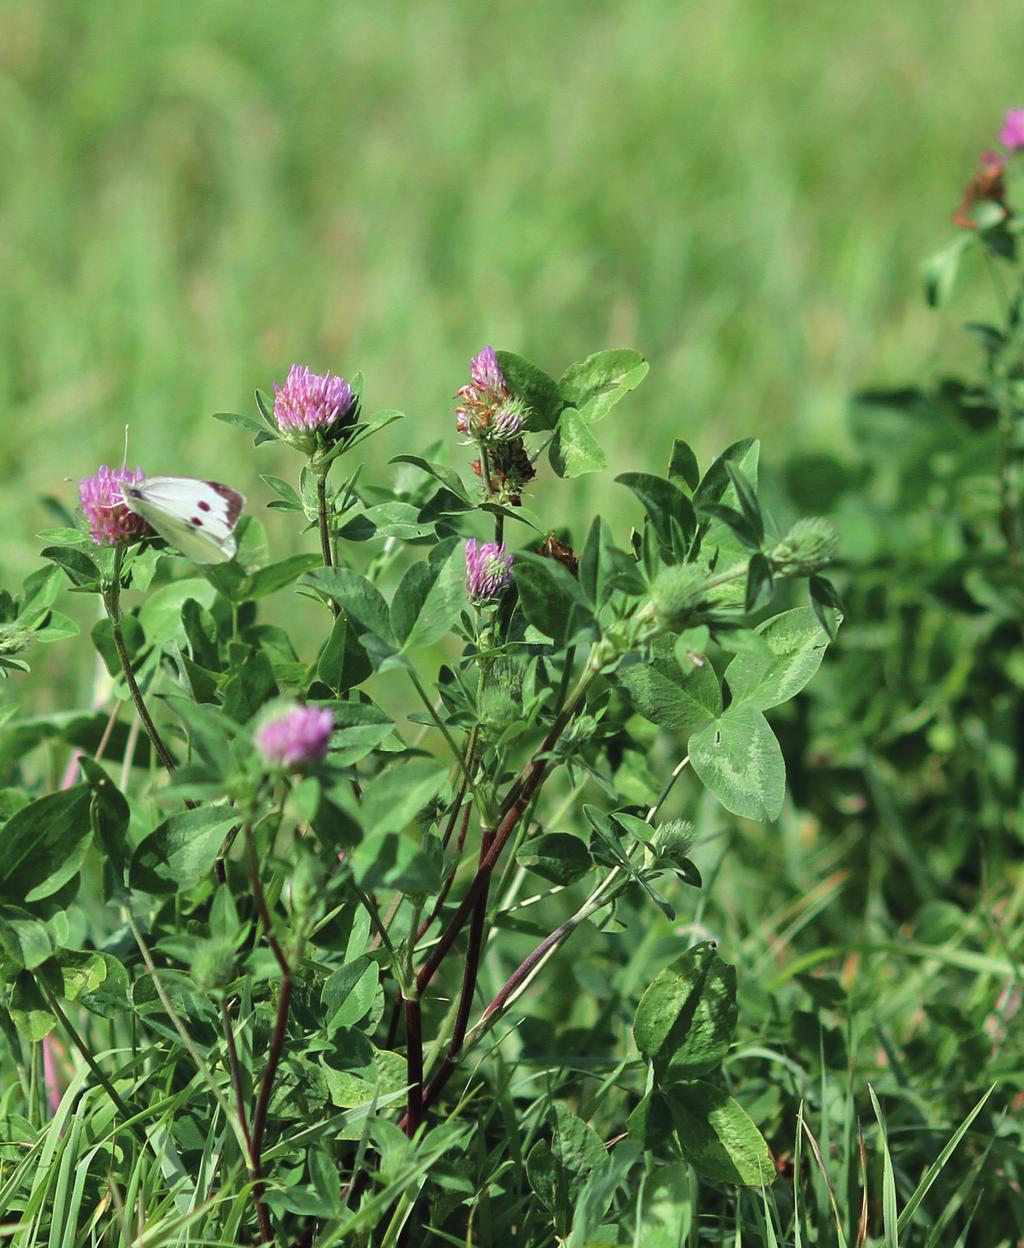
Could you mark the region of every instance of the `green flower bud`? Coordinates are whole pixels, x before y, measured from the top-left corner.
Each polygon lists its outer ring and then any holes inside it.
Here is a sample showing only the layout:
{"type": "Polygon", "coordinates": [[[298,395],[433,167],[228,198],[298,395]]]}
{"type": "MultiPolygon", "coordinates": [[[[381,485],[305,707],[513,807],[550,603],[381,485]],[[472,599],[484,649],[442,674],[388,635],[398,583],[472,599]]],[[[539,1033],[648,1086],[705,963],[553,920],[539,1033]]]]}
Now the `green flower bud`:
{"type": "Polygon", "coordinates": [[[198,942],[193,961],[193,975],[196,982],[200,987],[208,990],[226,987],[236,976],[236,964],[235,953],[230,943],[222,938],[211,938],[198,942]]]}
{"type": "Polygon", "coordinates": [[[657,620],[667,629],[678,632],[694,623],[698,611],[704,603],[704,590],[708,577],[707,571],[696,564],[685,564],[676,566],[661,568],[651,589],[651,599],[657,620]]]}
{"type": "Polygon", "coordinates": [[[29,648],[33,640],[32,632],[17,622],[0,624],[0,655],[5,656],[14,655],[29,648]]]}
{"type": "Polygon", "coordinates": [[[838,535],[832,523],[822,517],[800,519],[793,525],[789,532],[768,554],[768,560],[774,573],[781,576],[800,576],[811,575],[827,565],[833,556],[838,542],[838,535]]]}

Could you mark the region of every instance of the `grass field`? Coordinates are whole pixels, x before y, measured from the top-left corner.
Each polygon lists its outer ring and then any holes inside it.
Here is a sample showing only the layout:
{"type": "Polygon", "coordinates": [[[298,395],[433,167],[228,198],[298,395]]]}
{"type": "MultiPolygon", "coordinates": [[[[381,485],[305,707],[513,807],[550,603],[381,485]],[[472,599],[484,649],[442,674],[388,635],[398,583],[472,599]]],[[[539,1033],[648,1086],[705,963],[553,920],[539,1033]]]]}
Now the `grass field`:
{"type": "Polygon", "coordinates": [[[236,433],[207,419],[215,409],[249,410],[254,385],[268,386],[294,360],[368,375],[370,405],[403,408],[417,429],[390,429],[377,455],[451,434],[451,395],[473,350],[490,339],[534,358],[551,371],[602,345],[637,345],[653,362],[652,380],[611,439],[625,468],[656,464],[679,433],[710,454],[732,435],[761,433],[768,458],[836,439],[846,395],[856,384],[926,372],[949,344],[940,321],[920,304],[919,258],[944,240],[961,185],[1008,104],[1020,102],[1019,49],[1024,10],[1011,2],[834,4],[573,0],[560,4],[332,4],[319,0],[255,6],[234,0],[166,6],[42,1],[0,6],[0,135],[8,169],[0,199],[0,395],[8,431],[0,441],[6,566],[28,568],[43,515],[34,500],[121,454],[123,424],[131,422],[130,458],[153,470],[220,474],[262,497],[255,473],[275,468],[242,455],[236,433]]]}
{"type": "MultiPolygon", "coordinates": [[[[614,469],[662,471],[674,437],[689,439],[705,461],[736,437],[760,436],[770,502],[771,468],[808,451],[847,449],[846,400],[859,386],[933,379],[973,350],[956,327],[992,300],[982,272],[949,314],[928,310],[921,295],[920,261],[947,240],[962,187],[1010,105],[1024,105],[1024,6],[1005,0],[798,3],[794,0],[569,0],[518,4],[191,0],[175,4],[0,0],[0,141],[7,160],[0,198],[0,453],[3,586],[35,567],[48,494],[74,504],[77,479],[121,458],[124,426],[130,424],[129,460],[150,472],[214,476],[241,488],[269,530],[275,558],[318,544],[286,515],[267,511],[261,472],[294,479],[301,459],[283,448],[261,448],[211,413],[244,410],[296,361],[367,379],[366,406],[408,413],[370,443],[371,476],[387,481],[389,456],[443,440],[462,469],[451,394],[466,379],[469,357],[486,342],[524,354],[557,376],[567,363],[608,346],[635,346],[651,360],[651,377],[601,428],[614,469]]],[[[932,894],[904,887],[899,820],[844,756],[830,822],[793,786],[781,821],[768,827],[734,820],[687,775],[673,799],[695,823],[705,887],[677,925],[656,915],[618,962],[599,934],[581,935],[577,962],[561,965],[546,1004],[555,1020],[594,1030],[593,981],[605,972],[625,998],[680,940],[714,935],[739,968],[742,1039],[727,1059],[781,1160],[796,1144],[799,1105],[821,1140],[847,1228],[859,1218],[858,1119],[867,1131],[871,1198],[877,1204],[890,1164],[865,1092],[869,1079],[887,1107],[901,1205],[993,1080],[1002,1117],[938,1178],[924,1209],[931,1218],[969,1219],[976,1179],[1020,1174],[1019,1129],[1011,1118],[1024,1084],[1012,1020],[1019,1006],[1020,863],[999,878],[954,877],[961,859],[941,860],[932,894]]],[[[6,686],[24,713],[88,704],[95,658],[84,637],[72,646],[34,651],[32,676],[6,686]]],[[[609,473],[563,484],[542,469],[530,505],[581,533],[595,505],[621,530],[628,498],[609,473]]],[[[804,756],[811,713],[804,708],[777,717],[793,759],[804,756]]],[[[833,1192],[813,1171],[815,1239],[830,1243],[833,1192]]],[[[847,620],[842,634],[867,653],[880,620],[847,620]]],[[[828,664],[818,678],[838,709],[845,695],[828,664]]],[[[1013,1234],[1024,1235],[1024,1203],[1014,1187],[1013,1234]]],[[[928,739],[938,778],[953,757],[928,739]]],[[[863,678],[901,687],[903,669],[863,678]]],[[[60,607],[82,618],[94,605],[79,598],[60,607]]],[[[911,688],[907,718],[931,705],[911,688]]],[[[841,709],[818,716],[840,738],[841,709]]],[[[652,767],[672,767],[662,739],[652,767]]],[[[748,1224],[762,1207],[735,1200],[748,1224]]],[[[905,774],[893,753],[896,796],[905,774]]]]}

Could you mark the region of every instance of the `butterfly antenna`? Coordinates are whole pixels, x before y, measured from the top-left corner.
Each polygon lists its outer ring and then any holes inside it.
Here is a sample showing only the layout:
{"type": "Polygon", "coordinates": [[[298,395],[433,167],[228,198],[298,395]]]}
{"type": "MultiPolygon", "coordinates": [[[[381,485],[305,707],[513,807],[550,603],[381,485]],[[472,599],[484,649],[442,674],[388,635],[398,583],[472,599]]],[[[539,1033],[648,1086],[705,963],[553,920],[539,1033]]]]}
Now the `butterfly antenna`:
{"type": "Polygon", "coordinates": [[[124,452],[122,466],[122,472],[126,472],[127,458],[127,453],[129,433],[129,426],[126,422],[124,429],[124,452]]]}

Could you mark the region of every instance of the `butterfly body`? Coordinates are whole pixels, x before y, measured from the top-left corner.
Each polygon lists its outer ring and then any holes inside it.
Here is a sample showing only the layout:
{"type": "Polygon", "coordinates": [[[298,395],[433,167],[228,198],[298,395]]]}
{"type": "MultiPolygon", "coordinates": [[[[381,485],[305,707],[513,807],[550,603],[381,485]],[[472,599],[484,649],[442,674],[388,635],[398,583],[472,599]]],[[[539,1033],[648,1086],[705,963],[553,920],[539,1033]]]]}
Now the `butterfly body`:
{"type": "Polygon", "coordinates": [[[229,561],[236,554],[237,542],[234,531],[245,501],[242,495],[222,483],[184,477],[159,476],[146,478],[125,488],[123,498],[125,506],[144,519],[162,538],[195,563],[215,563],[229,561]]]}

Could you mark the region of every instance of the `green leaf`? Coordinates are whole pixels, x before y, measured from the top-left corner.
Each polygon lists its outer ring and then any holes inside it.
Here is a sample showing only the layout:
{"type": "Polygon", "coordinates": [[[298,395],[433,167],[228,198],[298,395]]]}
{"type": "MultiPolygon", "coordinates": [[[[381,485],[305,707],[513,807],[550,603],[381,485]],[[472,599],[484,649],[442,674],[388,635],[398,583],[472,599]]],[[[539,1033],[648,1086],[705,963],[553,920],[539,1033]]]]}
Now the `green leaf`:
{"type": "Polygon", "coordinates": [[[89,810],[92,790],[84,783],[71,788],[41,797],[18,810],[0,829],[0,895],[20,903],[36,901],[53,895],[76,875],[84,859],[92,838],[89,810]]]}
{"type": "Polygon", "coordinates": [[[556,643],[561,643],[570,638],[585,624],[592,620],[592,613],[579,583],[558,561],[522,551],[516,558],[513,571],[523,613],[532,626],[556,643]]]}
{"type": "Polygon", "coordinates": [[[440,482],[446,489],[457,497],[468,506],[472,506],[472,500],[459,474],[452,468],[447,465],[430,461],[415,455],[401,454],[390,459],[389,463],[406,463],[419,468],[440,482]]]}
{"type": "Polygon", "coordinates": [[[764,1138],[743,1107],[723,1090],[703,1081],[696,1081],[675,1086],[666,1094],[671,1110],[676,1137],[687,1161],[704,1177],[716,1182],[752,1187],[772,1184],[776,1176],[776,1167],[764,1138]]]}
{"type": "Polygon", "coordinates": [[[634,1037],[640,1052],[653,1061],[659,1078],[688,1079],[707,1073],[719,1065],[728,1052],[737,1023],[736,970],[718,957],[715,942],[707,941],[692,947],[672,965],[661,972],[645,991],[638,1005],[634,1025],[634,1037]]]}
{"type": "Polygon", "coordinates": [[[731,661],[725,674],[732,696],[731,707],[748,706],[764,711],[789,700],[807,684],[819,668],[830,638],[808,606],[784,612],[766,621],[753,631],[767,645],[768,654],[752,650],[740,652],[731,661]]]}
{"type": "Polygon", "coordinates": [[[100,579],[100,569],[91,557],[77,547],[57,546],[48,546],[41,551],[41,557],[52,561],[64,571],[73,585],[81,588],[98,586],[100,579]]]}
{"type": "MultiPolygon", "coordinates": [[[[109,674],[118,678],[122,672],[121,663],[114,640],[112,622],[105,616],[95,622],[91,630],[91,639],[109,674]]],[[[127,614],[121,618],[122,634],[128,655],[134,665],[146,646],[146,641],[144,631],[135,616],[127,614]]]]}
{"type": "Polygon", "coordinates": [[[400,641],[403,654],[414,648],[433,645],[449,634],[466,604],[465,552],[461,543],[456,543],[446,559],[439,562],[431,561],[410,565],[395,592],[390,611],[390,623],[394,636],[400,641]]]}
{"type": "Polygon", "coordinates": [[[585,842],[578,837],[567,833],[552,832],[535,837],[521,846],[516,855],[516,862],[548,881],[561,885],[568,885],[583,877],[593,864],[585,842]]]}
{"type": "Polygon", "coordinates": [[[523,399],[530,408],[525,425],[526,431],[535,432],[554,428],[565,403],[554,380],[531,362],[513,353],[499,350],[496,354],[498,362],[512,394],[523,399]]]}
{"type": "Polygon", "coordinates": [[[689,669],[684,671],[675,657],[673,637],[663,636],[653,643],[650,663],[641,662],[620,668],[617,674],[620,682],[625,688],[633,708],[650,721],[668,729],[688,733],[695,732],[719,716],[722,710],[722,697],[719,681],[710,662],[706,661],[700,666],[688,665],[689,669]]]}
{"type": "Polygon", "coordinates": [[[59,612],[50,610],[47,614],[43,626],[35,629],[35,639],[42,643],[53,643],[79,634],[80,630],[78,624],[73,620],[59,612]]]}
{"type": "Polygon", "coordinates": [[[172,643],[184,645],[187,639],[182,619],[182,611],[185,601],[192,599],[208,609],[214,601],[216,590],[207,580],[200,578],[186,578],[163,586],[147,596],[138,613],[138,620],[142,627],[148,642],[152,645],[162,646],[172,643]]]}
{"type": "Polygon", "coordinates": [[[571,1208],[589,1174],[606,1160],[606,1153],[600,1137],[586,1122],[560,1103],[556,1103],[553,1111],[554,1129],[551,1144],[544,1140],[538,1141],[527,1157],[527,1176],[535,1193],[550,1210],[560,1212],[565,1227],[571,1222],[571,1208]]]}
{"type": "Polygon", "coordinates": [[[168,893],[192,887],[210,874],[228,830],[238,822],[238,813],[225,807],[208,806],[174,813],[138,844],[130,865],[130,879],[133,886],[155,894],[168,893]]]}
{"type": "Polygon", "coordinates": [[[321,567],[305,574],[301,582],[318,589],[341,606],[356,628],[359,636],[370,634],[388,646],[395,646],[395,640],[390,621],[387,603],[378,589],[363,576],[346,568],[334,567],[321,567]]]}
{"type": "Polygon", "coordinates": [[[637,1212],[638,1242],[645,1248],[679,1248],[687,1243],[696,1214],[695,1201],[695,1184],[691,1177],[692,1173],[686,1163],[679,1162],[654,1168],[645,1178],[637,1212]]]}
{"type": "Polygon", "coordinates": [[[569,479],[606,468],[608,463],[606,455],[592,432],[586,419],[575,408],[568,408],[563,411],[558,423],[557,431],[549,450],[549,458],[552,468],[559,477],[569,479]]]}
{"type": "Polygon", "coordinates": [[[57,958],[63,981],[63,995],[66,1000],[75,1001],[84,992],[94,992],[102,983],[106,976],[107,970],[103,957],[98,952],[66,949],[61,951],[57,958]]]}
{"type": "Polygon", "coordinates": [[[317,702],[330,708],[334,714],[335,729],[331,742],[330,757],[332,762],[340,766],[346,766],[363,758],[385,740],[394,729],[394,723],[386,713],[372,702],[317,702]]]}
{"type": "Polygon", "coordinates": [[[211,415],[219,421],[241,428],[255,435],[259,435],[265,432],[265,426],[256,418],[246,414],[226,412],[216,412],[211,415]]]}
{"type": "Polygon", "coordinates": [[[351,854],[351,863],[354,877],[359,887],[369,891],[382,888],[397,889],[405,893],[425,896],[436,893],[440,889],[442,880],[443,856],[440,840],[427,838],[422,846],[413,839],[399,832],[379,828],[367,835],[351,854]]]}
{"type": "Polygon", "coordinates": [[[10,1016],[18,1031],[29,1040],[33,1042],[41,1040],[55,1028],[57,1020],[50,1011],[45,999],[33,975],[28,971],[22,971],[16,979],[10,1001],[10,1016]]]}
{"type": "Polygon", "coordinates": [[[940,307],[947,302],[953,290],[962,257],[975,241],[975,234],[963,230],[953,238],[949,243],[926,259],[922,267],[922,272],[927,302],[932,307],[940,307]]]}
{"type": "Polygon", "coordinates": [[[276,697],[279,691],[270,659],[264,650],[233,642],[229,649],[232,674],[225,683],[223,692],[224,700],[223,705],[224,713],[236,723],[243,724],[249,721],[266,703],[276,697]]]}
{"type": "Polygon", "coordinates": [[[696,774],[729,811],[740,816],[762,821],[774,821],[781,815],[785,792],[785,763],[777,740],[761,711],[750,705],[729,706],[722,716],[692,736],[689,741],[690,763],[696,774]]]}
{"type": "Polygon", "coordinates": [[[367,831],[403,831],[412,821],[438,794],[447,777],[447,767],[432,760],[400,758],[388,768],[373,778],[364,788],[362,802],[355,813],[367,831]]]}
{"type": "Polygon", "coordinates": [[[251,600],[261,598],[278,591],[297,581],[302,574],[322,564],[322,556],[312,553],[294,555],[259,569],[244,579],[238,589],[238,599],[251,600]]]}
{"type": "Polygon", "coordinates": [[[341,612],[335,621],[331,633],[318,662],[317,675],[331,689],[339,693],[343,693],[361,683],[371,674],[373,669],[365,650],[356,637],[353,626],[345,614],[341,612]]]}
{"type": "Polygon", "coordinates": [[[50,931],[44,922],[27,911],[12,905],[1,905],[0,910],[0,950],[5,958],[17,967],[32,970],[54,954],[54,947],[50,931]]]}
{"type": "Polygon", "coordinates": [[[670,549],[674,547],[673,532],[673,521],[677,525],[686,539],[691,538],[696,530],[697,522],[693,506],[687,496],[667,479],[645,473],[625,473],[615,477],[616,482],[627,486],[641,502],[663,547],[670,549]]]}
{"type": "Polygon", "coordinates": [[[711,464],[694,493],[693,504],[696,509],[701,509],[710,504],[725,502],[734,506],[738,501],[727,466],[730,465],[741,473],[755,491],[757,487],[758,476],[759,442],[755,439],[744,439],[732,444],[711,464]]]}
{"type": "Polygon", "coordinates": [[[322,995],[324,1013],[327,1019],[325,1030],[329,1033],[341,1027],[355,1026],[361,1021],[371,1008],[378,989],[380,974],[378,965],[369,958],[362,957],[336,970],[325,982],[322,995]]]}
{"type": "Polygon", "coordinates": [[[668,472],[668,476],[673,482],[680,481],[686,486],[691,493],[696,489],[700,479],[699,465],[695,454],[691,447],[684,441],[676,439],[673,443],[668,472]]]}
{"type": "Polygon", "coordinates": [[[91,1012],[108,1019],[121,1019],[129,1008],[129,975],[122,963],[113,955],[99,952],[96,956],[102,959],[105,970],[105,975],[95,988],[82,990],[78,1003],[91,1012]]]}
{"type": "Polygon", "coordinates": [[[570,366],[559,381],[558,388],[565,402],[578,410],[584,421],[591,424],[603,419],[618,402],[641,382],[649,371],[649,365],[640,353],[631,349],[613,349],[597,353],[570,366]]]}

